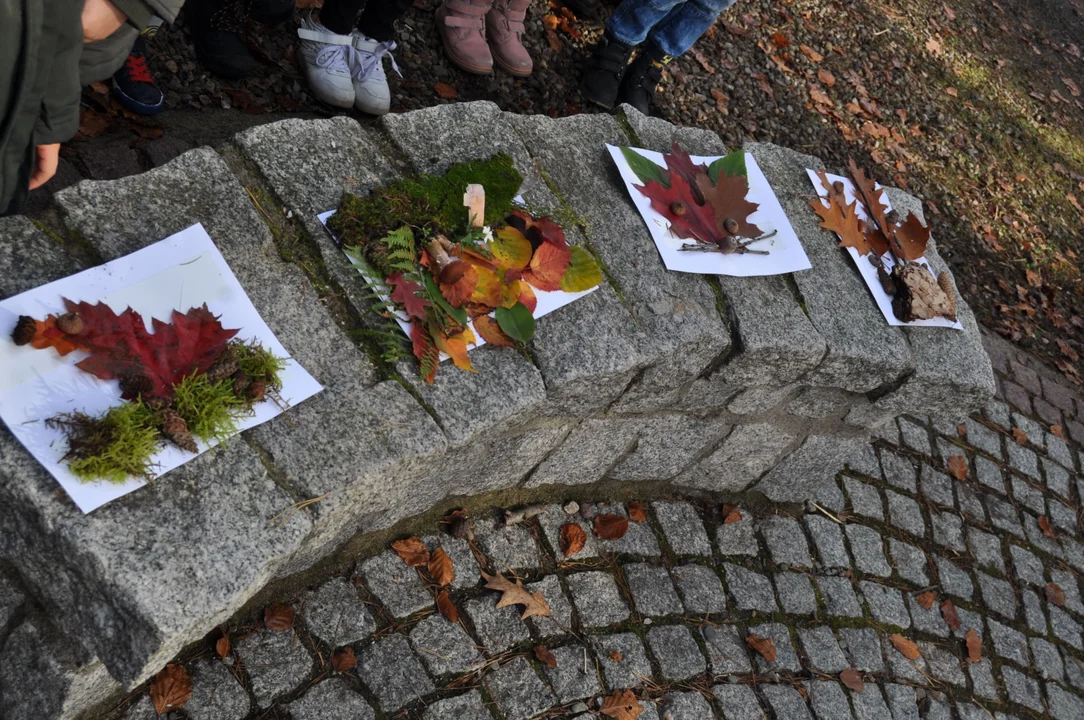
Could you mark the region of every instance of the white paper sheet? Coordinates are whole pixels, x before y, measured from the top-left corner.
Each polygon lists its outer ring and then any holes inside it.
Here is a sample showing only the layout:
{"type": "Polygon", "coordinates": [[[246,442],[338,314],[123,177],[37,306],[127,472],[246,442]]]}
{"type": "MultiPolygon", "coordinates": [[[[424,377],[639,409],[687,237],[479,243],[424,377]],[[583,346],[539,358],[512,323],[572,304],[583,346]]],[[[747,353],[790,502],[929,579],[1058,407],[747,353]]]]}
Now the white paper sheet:
{"type": "MultiPolygon", "coordinates": [[[[619,147],[606,145],[617,166],[631,198],[644,220],[654,240],[667,269],[681,272],[737,276],[763,276],[787,273],[810,269],[811,264],[799,240],[766,178],[751,154],[746,153],[747,180],[749,184],[748,201],[759,204],[759,209],[747,218],[765,233],[776,231],[775,237],[751,245],[750,249],[770,251],[769,256],[751,253],[722,255],[718,253],[680,251],[681,246],[695,241],[675,237],[669,230],[670,223],[664,216],[652,209],[650,199],[637,189],[642,183],[632,170],[619,147]]],[[[665,168],[663,154],[637,148],[630,149],[665,168]]],[[[693,163],[709,165],[722,156],[691,156],[693,163]]]]}
{"type": "MultiPolygon", "coordinates": [[[[239,329],[237,340],[255,339],[280,358],[288,354],[259,315],[202,225],[195,225],[164,240],[116,260],[0,301],[0,410],[0,417],[20,442],[52,474],[84,514],[143,486],[147,481],[133,478],[119,485],[105,482],[85,483],[76,478],[61,459],[68,448],[62,431],[46,427],[44,420],[62,413],[79,412],[95,415],[123,402],[117,381],[103,381],[74,367],[87,354],[79,350],[61,358],[52,348],[41,350],[15,345],[10,336],[20,314],[42,319],[48,314],[65,312],[62,298],[92,303],[103,302],[119,313],[130,306],[144,318],[150,331],[151,317],[168,322],[173,309],[182,312],[205,303],[227,329],[239,329]]],[[[297,404],[323,389],[298,363],[290,359],[282,375],[282,398],[288,406],[297,404]]],[[[153,457],[154,477],[159,477],[197,456],[167,444],[153,457]]],[[[275,402],[265,401],[254,406],[254,415],[238,421],[240,431],[254,427],[284,412],[275,402]]],[[[200,454],[211,446],[199,441],[200,454]]]]}
{"type": "MultiPolygon", "coordinates": [[[[963,330],[963,326],[960,322],[942,318],[904,322],[897,318],[892,308],[892,297],[885,292],[877,276],[877,270],[867,256],[861,256],[855,248],[847,247],[848,251],[887,322],[894,326],[946,327],[963,330]]],[[[845,189],[845,199],[848,204],[858,199],[856,214],[862,221],[869,221],[864,204],[857,196],[855,186],[849,177],[827,174],[829,182],[841,181],[845,189]]],[[[827,194],[814,170],[807,169],[807,173],[817,194],[821,197],[824,205],[828,207],[827,194]]],[[[881,259],[886,271],[891,271],[895,264],[891,255],[886,254],[881,259]]],[[[935,274],[924,257],[915,261],[923,266],[936,278],[935,274]]],[[[887,212],[891,210],[891,204],[886,194],[883,199],[887,212]]],[[[880,188],[880,184],[875,185],[880,188]]]]}
{"type": "MultiPolygon", "coordinates": [[[[533,316],[537,319],[597,290],[598,286],[585,291],[572,293],[561,291],[545,291],[532,287],[538,301],[533,316]]],[[[413,322],[406,314],[399,311],[384,293],[377,291],[377,293],[408,338],[413,328],[413,322]]],[[[347,258],[366,282],[375,290],[383,286],[383,282],[368,264],[360,264],[348,255],[347,258]]],[[[468,321],[468,325],[477,342],[468,344],[468,351],[486,344],[484,339],[474,329],[473,321],[468,321]]],[[[335,209],[320,213],[317,217],[334,240],[338,241],[327,226],[328,219],[336,213],[335,209]]],[[[449,360],[448,354],[441,352],[440,361],[449,360]]],[[[524,199],[517,197],[515,202],[522,204],[524,199]]]]}

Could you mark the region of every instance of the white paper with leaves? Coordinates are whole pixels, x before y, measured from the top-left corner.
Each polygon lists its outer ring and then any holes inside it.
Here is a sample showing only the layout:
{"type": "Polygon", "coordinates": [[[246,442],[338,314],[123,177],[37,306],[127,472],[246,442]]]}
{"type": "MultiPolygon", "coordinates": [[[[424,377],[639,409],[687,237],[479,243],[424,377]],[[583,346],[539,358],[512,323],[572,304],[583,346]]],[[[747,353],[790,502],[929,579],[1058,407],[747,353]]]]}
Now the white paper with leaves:
{"type": "MultiPolygon", "coordinates": [[[[736,276],[765,276],[795,272],[811,268],[811,263],[768,181],[751,154],[745,154],[749,191],[746,197],[749,202],[757,203],[760,207],[747,218],[765,233],[776,232],[775,237],[749,245],[750,249],[769,251],[769,255],[681,251],[681,246],[696,243],[692,240],[679,238],[671,234],[669,221],[651,207],[651,200],[637,188],[642,185],[618,146],[607,145],[632,200],[647,225],[667,269],[680,272],[736,276]]],[[[630,149],[662,167],[666,164],[662,153],[635,148],[630,149]]],[[[691,156],[692,162],[709,166],[723,156],[691,156]]]]}
{"type": "MultiPolygon", "coordinates": [[[[62,431],[47,427],[44,420],[62,413],[82,412],[93,416],[123,402],[117,381],[103,381],[74,367],[87,353],[78,350],[62,358],[51,348],[41,350],[14,344],[11,335],[20,314],[40,319],[64,311],[62,298],[92,303],[103,302],[119,313],[130,307],[141,314],[150,329],[151,317],[168,321],[174,309],[182,312],[206,304],[226,328],[239,329],[236,340],[256,340],[280,358],[289,355],[260,316],[202,225],[196,225],[127,256],[0,301],[0,410],[0,417],[18,440],[51,473],[84,514],[139,488],[147,481],[133,478],[123,483],[83,482],[71,474],[63,460],[67,445],[62,431]]],[[[292,358],[283,373],[281,396],[288,408],[323,390],[321,385],[292,358]]],[[[197,457],[167,443],[153,458],[155,478],[197,457]]],[[[254,405],[254,415],[239,419],[238,428],[243,431],[280,415],[285,409],[270,400],[254,405]]],[[[213,446],[199,441],[200,454],[213,446]]]]}
{"type": "MultiPolygon", "coordinates": [[[[868,257],[860,255],[854,247],[846,248],[888,324],[896,326],[945,327],[963,330],[961,322],[942,318],[904,322],[895,316],[892,306],[892,297],[885,292],[877,275],[877,268],[870,262],[868,257]]],[[[845,189],[845,200],[849,204],[858,200],[856,207],[856,215],[863,221],[869,221],[864,204],[856,194],[856,189],[850,178],[832,174],[826,174],[830,183],[841,180],[845,189]]],[[[821,184],[820,179],[814,170],[807,169],[807,173],[818,196],[820,196],[824,205],[828,206],[828,194],[821,184]]],[[[889,253],[880,258],[887,272],[890,272],[896,263],[889,253]]],[[[925,267],[936,280],[935,274],[924,257],[915,262],[925,267]]],[[[882,200],[887,212],[892,209],[886,194],[882,200]]],[[[881,188],[879,183],[874,187],[881,188]]]]}

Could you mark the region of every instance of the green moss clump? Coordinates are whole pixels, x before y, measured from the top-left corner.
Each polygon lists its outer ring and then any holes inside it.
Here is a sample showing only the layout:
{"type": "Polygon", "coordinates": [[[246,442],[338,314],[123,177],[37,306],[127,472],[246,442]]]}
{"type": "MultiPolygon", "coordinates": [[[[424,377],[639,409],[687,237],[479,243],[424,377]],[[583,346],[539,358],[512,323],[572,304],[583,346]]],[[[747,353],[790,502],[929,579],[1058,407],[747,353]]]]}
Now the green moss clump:
{"type": "Polygon", "coordinates": [[[193,436],[208,442],[212,440],[224,441],[236,432],[238,418],[251,410],[250,403],[236,396],[233,389],[233,380],[228,378],[212,383],[203,374],[188,376],[174,387],[173,409],[183,418],[193,436]]]}
{"type": "Polygon", "coordinates": [[[102,480],[117,484],[125,482],[131,477],[150,477],[152,468],[151,459],[159,444],[158,419],[156,413],[141,402],[114,406],[97,418],[80,413],[65,414],[49,420],[47,424],[64,430],[68,437],[69,449],[67,456],[69,468],[76,477],[84,481],[102,480]]]}
{"type": "Polygon", "coordinates": [[[231,344],[231,350],[238,363],[239,370],[251,379],[262,379],[270,389],[277,391],[282,389],[281,374],[287,366],[287,361],[276,356],[270,351],[255,342],[249,343],[236,342],[231,344]]]}

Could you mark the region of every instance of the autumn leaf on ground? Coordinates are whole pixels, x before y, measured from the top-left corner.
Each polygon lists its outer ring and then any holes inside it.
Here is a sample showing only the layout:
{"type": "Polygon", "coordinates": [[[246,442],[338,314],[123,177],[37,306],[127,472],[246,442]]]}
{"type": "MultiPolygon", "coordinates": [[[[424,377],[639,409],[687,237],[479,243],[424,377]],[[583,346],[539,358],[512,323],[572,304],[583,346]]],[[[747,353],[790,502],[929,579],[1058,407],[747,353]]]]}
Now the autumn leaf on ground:
{"type": "Polygon", "coordinates": [[[440,82],[436,82],[433,87],[434,91],[442,98],[447,99],[453,99],[457,97],[457,90],[450,85],[440,82]]]}
{"type": "Polygon", "coordinates": [[[982,639],[974,629],[969,629],[965,635],[965,641],[968,652],[968,662],[972,664],[979,662],[982,658],[982,639]]]}
{"type": "Polygon", "coordinates": [[[609,659],[615,662],[620,662],[623,660],[623,656],[620,652],[615,650],[611,650],[608,654],[609,659]]]}
{"type": "Polygon", "coordinates": [[[474,318],[473,322],[474,328],[485,342],[496,347],[514,347],[516,343],[501,330],[497,321],[488,315],[482,315],[474,318]]]}
{"type": "Polygon", "coordinates": [[[775,662],[777,657],[777,651],[773,641],[771,638],[762,637],[754,633],[751,633],[746,636],[745,641],[748,646],[756,652],[768,662],[775,662]]]}
{"type": "Polygon", "coordinates": [[[405,539],[396,541],[392,543],[391,547],[408,566],[415,567],[425,566],[429,563],[430,557],[430,552],[427,546],[416,535],[405,539]]]}
{"type": "Polygon", "coordinates": [[[446,586],[454,580],[455,576],[452,560],[441,547],[437,547],[430,555],[427,565],[428,572],[435,582],[441,587],[446,586]]]}
{"type": "Polygon", "coordinates": [[[611,514],[601,514],[594,517],[593,528],[596,535],[601,538],[607,540],[619,540],[627,533],[628,527],[628,518],[611,514]]]}
{"type": "Polygon", "coordinates": [[[357,660],[353,649],[349,647],[345,647],[332,655],[331,660],[332,667],[336,672],[345,673],[355,668],[357,664],[357,660]]]}
{"type": "Polygon", "coordinates": [[[823,62],[824,56],[812,48],[802,43],[799,47],[800,51],[808,57],[811,62],[816,63],[823,62]]]}
{"type": "Polygon", "coordinates": [[[568,268],[571,257],[571,251],[568,247],[562,248],[554,244],[544,243],[535,250],[530,262],[528,272],[524,273],[523,279],[528,283],[538,289],[548,291],[556,291],[561,289],[561,280],[568,268]]]}
{"type": "MultiPolygon", "coordinates": [[[[679,175],[691,186],[695,187],[697,183],[697,178],[707,174],[707,168],[702,164],[693,163],[691,156],[675,142],[672,146],[671,152],[663,154],[664,161],[671,174],[671,178],[675,175],[679,175]]],[[[697,197],[695,189],[692,196],[697,197]]],[[[703,199],[698,197],[698,202],[703,199]]]]}
{"type": "Polygon", "coordinates": [[[854,692],[859,693],[863,692],[864,688],[864,683],[859,672],[853,668],[847,668],[840,673],[839,678],[842,683],[854,692]]]}
{"type": "Polygon", "coordinates": [[[1064,429],[1062,425],[1051,425],[1050,428],[1050,432],[1057,437],[1064,440],[1065,436],[1064,429]]]}
{"type": "Polygon", "coordinates": [[[468,357],[467,350],[467,344],[475,342],[475,337],[471,331],[466,328],[450,336],[446,336],[438,330],[434,332],[430,331],[436,348],[450,356],[455,366],[460,369],[470,372],[476,372],[468,357]]]}
{"type": "Polygon", "coordinates": [[[1064,607],[1066,599],[1065,592],[1058,584],[1051,582],[1045,586],[1045,593],[1049,602],[1059,607],[1064,607]]]}
{"type": "Polygon", "coordinates": [[[464,261],[454,261],[455,272],[448,275],[444,270],[438,276],[438,282],[440,293],[448,303],[458,309],[471,300],[479,281],[479,273],[473,265],[464,261]]]}
{"type": "Polygon", "coordinates": [[[912,641],[897,633],[890,636],[890,640],[896,649],[907,659],[913,661],[918,659],[921,655],[917,645],[912,641]]]}
{"type": "Polygon", "coordinates": [[[725,175],[721,173],[716,184],[712,185],[710,178],[706,175],[698,176],[697,185],[706,202],[711,206],[714,216],[717,233],[721,237],[737,235],[749,238],[757,237],[762,234],[760,228],[748,221],[749,216],[757,211],[759,205],[746,199],[748,192],[748,179],[743,175],[725,175]],[[737,231],[732,233],[725,228],[728,219],[737,223],[737,231]]]}
{"type": "Polygon", "coordinates": [[[1027,432],[1018,427],[1015,427],[1011,430],[1016,443],[1022,446],[1026,446],[1028,440],[1028,436],[1027,432]]]}
{"type": "Polygon", "coordinates": [[[693,194],[692,186],[682,176],[672,172],[670,187],[666,187],[654,180],[636,188],[644,195],[649,198],[652,208],[670,222],[670,231],[678,238],[713,244],[717,235],[715,217],[711,206],[698,204],[693,194]]]}
{"type": "Polygon", "coordinates": [[[530,240],[517,228],[510,226],[506,226],[494,232],[494,238],[487,246],[494,259],[501,268],[521,270],[527,267],[531,260],[534,249],[530,240]]]}
{"type": "Polygon", "coordinates": [[[737,506],[728,504],[723,504],[721,508],[721,514],[723,517],[723,524],[725,525],[735,523],[742,520],[742,515],[740,510],[737,506]]]}
{"type": "Polygon", "coordinates": [[[560,529],[559,547],[562,553],[566,558],[582,550],[586,543],[587,537],[586,533],[581,526],[576,523],[569,522],[564,524],[560,529]]]}
{"type": "Polygon", "coordinates": [[[638,523],[642,523],[647,520],[646,509],[642,503],[637,501],[631,501],[626,504],[629,518],[631,520],[638,523]]]}
{"type": "Polygon", "coordinates": [[[969,473],[969,467],[966,457],[959,455],[954,455],[949,457],[947,464],[948,469],[951,475],[960,481],[965,481],[969,473]]]}
{"type": "Polygon", "coordinates": [[[408,316],[421,319],[425,317],[425,309],[431,305],[425,297],[419,297],[417,293],[423,290],[422,284],[403,279],[402,273],[395,273],[387,278],[386,283],[393,288],[390,298],[393,302],[402,305],[408,316]]]}
{"type": "Polygon", "coordinates": [[[185,705],[192,695],[192,682],[186,669],[182,665],[169,664],[160,672],[156,675],[149,688],[151,697],[156,713],[160,715],[179,709],[185,705]]]}
{"type": "Polygon", "coordinates": [[[932,591],[927,591],[920,594],[915,597],[916,602],[924,609],[930,609],[936,600],[936,594],[932,591]]]}
{"type": "Polygon", "coordinates": [[[291,606],[277,603],[276,602],[264,609],[264,624],[267,629],[278,632],[289,630],[294,626],[295,616],[294,610],[291,606]]]}
{"type": "Polygon", "coordinates": [[[604,716],[618,720],[636,720],[644,709],[630,689],[616,691],[604,699],[598,711],[604,716]]]}
{"type": "Polygon", "coordinates": [[[449,622],[454,623],[458,622],[459,617],[457,608],[451,599],[447,591],[442,589],[438,594],[436,600],[436,605],[438,610],[449,622]]]}
{"type": "Polygon", "coordinates": [[[1038,524],[1044,536],[1052,539],[1056,539],[1056,535],[1053,530],[1047,517],[1041,515],[1038,519],[1038,524]]]}
{"type": "Polygon", "coordinates": [[[853,182],[857,190],[857,195],[862,201],[868,216],[872,218],[877,229],[883,232],[892,232],[886,217],[887,211],[887,205],[883,202],[884,195],[883,188],[878,188],[875,181],[867,177],[863,169],[859,169],[852,158],[847,165],[853,182]]]}
{"type": "Polygon", "coordinates": [[[543,645],[534,646],[534,654],[537,659],[551,669],[557,669],[557,659],[547,647],[543,645]]]}
{"type": "Polygon", "coordinates": [[[221,659],[225,659],[230,653],[231,649],[231,643],[228,635],[223,635],[216,643],[216,652],[221,659]]]}
{"type": "Polygon", "coordinates": [[[517,579],[514,584],[499,573],[495,575],[489,575],[481,571],[487,589],[496,590],[502,593],[502,596],[496,605],[497,609],[517,604],[525,606],[521,619],[526,619],[533,616],[544,617],[552,616],[552,612],[542,593],[538,591],[531,593],[522,585],[522,581],[517,579]]]}
{"type": "Polygon", "coordinates": [[[942,616],[951,631],[957,630],[960,626],[961,622],[955,605],[951,600],[946,599],[942,602],[940,607],[942,616]]]}
{"type": "Polygon", "coordinates": [[[508,219],[510,225],[519,229],[526,238],[531,242],[532,246],[537,247],[543,243],[547,243],[563,249],[569,247],[563,228],[549,216],[534,217],[521,210],[512,210],[508,219]]]}

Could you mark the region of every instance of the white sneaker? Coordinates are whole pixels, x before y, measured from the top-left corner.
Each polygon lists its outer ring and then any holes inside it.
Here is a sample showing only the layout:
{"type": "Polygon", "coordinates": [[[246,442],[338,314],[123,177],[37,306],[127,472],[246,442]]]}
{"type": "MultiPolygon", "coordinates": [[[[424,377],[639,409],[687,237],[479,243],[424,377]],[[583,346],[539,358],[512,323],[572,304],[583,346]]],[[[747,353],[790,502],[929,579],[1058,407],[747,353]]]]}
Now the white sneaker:
{"type": "Polygon", "coordinates": [[[352,35],[355,54],[352,68],[353,78],[353,88],[355,95],[354,107],[361,112],[372,115],[383,115],[390,111],[390,91],[382,62],[384,56],[388,56],[394,70],[401,76],[399,69],[391,53],[396,47],[396,42],[379,42],[368,38],[357,29],[352,35]]]}
{"type": "Polygon", "coordinates": [[[352,36],[333,33],[320,23],[313,20],[310,13],[303,17],[298,32],[303,70],[310,90],[319,100],[336,107],[349,108],[355,104],[355,92],[351,69],[355,53],[352,36]]]}

